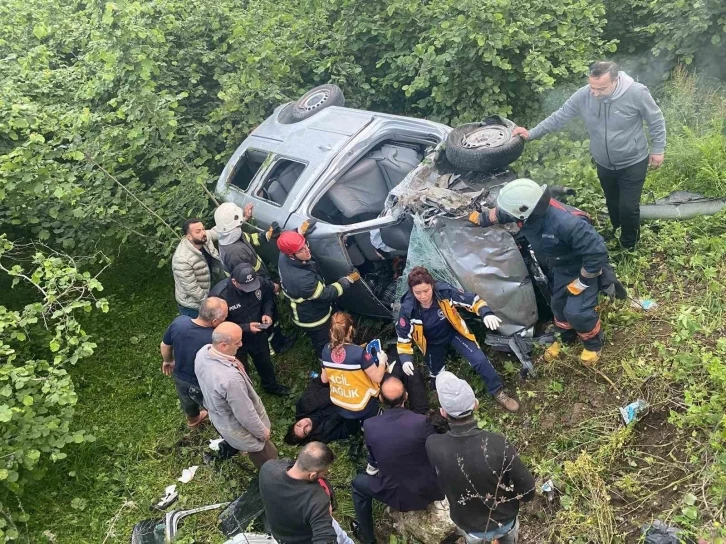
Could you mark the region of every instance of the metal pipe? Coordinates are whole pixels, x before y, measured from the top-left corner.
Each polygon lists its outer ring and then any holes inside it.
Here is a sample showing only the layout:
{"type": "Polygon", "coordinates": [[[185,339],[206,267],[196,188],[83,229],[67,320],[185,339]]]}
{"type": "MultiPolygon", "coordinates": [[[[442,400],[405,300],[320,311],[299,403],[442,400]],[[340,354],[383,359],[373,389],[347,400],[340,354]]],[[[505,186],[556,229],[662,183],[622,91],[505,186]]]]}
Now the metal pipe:
{"type": "Polygon", "coordinates": [[[726,199],[716,199],[712,200],[697,202],[688,202],[680,204],[646,204],[640,206],[640,214],[641,220],[653,220],[657,219],[674,220],[688,219],[705,215],[714,215],[726,207],[726,199]]]}

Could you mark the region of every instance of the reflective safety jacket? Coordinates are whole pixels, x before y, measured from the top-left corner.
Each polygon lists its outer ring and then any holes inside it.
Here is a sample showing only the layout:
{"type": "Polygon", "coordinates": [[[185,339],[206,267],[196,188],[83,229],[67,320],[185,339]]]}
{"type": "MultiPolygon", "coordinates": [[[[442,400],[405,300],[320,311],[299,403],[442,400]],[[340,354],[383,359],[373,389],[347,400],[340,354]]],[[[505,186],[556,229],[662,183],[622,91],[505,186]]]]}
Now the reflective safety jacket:
{"type": "Polygon", "coordinates": [[[355,412],[364,410],[372,397],[377,397],[379,393],[379,385],[372,382],[362,367],[367,363],[374,364],[371,357],[363,347],[351,344],[346,344],[331,351],[330,343],[324,347],[322,354],[322,363],[327,375],[330,388],[330,399],[337,406],[355,412]]]}
{"type": "MultiPolygon", "coordinates": [[[[474,335],[469,331],[465,322],[458,312],[457,307],[461,308],[483,317],[493,312],[478,295],[459,290],[444,281],[436,281],[434,287],[434,301],[440,307],[448,321],[457,332],[469,340],[476,342],[474,335]]],[[[410,290],[401,298],[401,308],[396,324],[397,337],[397,351],[402,364],[413,360],[413,342],[417,345],[425,355],[427,346],[422,319],[422,310],[420,304],[410,290]]]]}
{"type": "Polygon", "coordinates": [[[293,322],[300,327],[307,328],[313,328],[324,324],[330,318],[332,311],[331,302],[343,294],[346,288],[339,281],[326,286],[323,276],[314,260],[304,262],[280,253],[278,264],[278,270],[281,280],[281,287],[284,295],[290,300],[293,322]]]}
{"type": "Polygon", "coordinates": [[[239,239],[231,244],[225,245],[220,243],[219,248],[219,252],[225,271],[231,275],[233,270],[238,264],[243,263],[249,264],[259,276],[269,278],[269,274],[262,260],[259,256],[254,248],[261,246],[261,237],[265,236],[257,233],[249,234],[243,231],[239,239]]]}

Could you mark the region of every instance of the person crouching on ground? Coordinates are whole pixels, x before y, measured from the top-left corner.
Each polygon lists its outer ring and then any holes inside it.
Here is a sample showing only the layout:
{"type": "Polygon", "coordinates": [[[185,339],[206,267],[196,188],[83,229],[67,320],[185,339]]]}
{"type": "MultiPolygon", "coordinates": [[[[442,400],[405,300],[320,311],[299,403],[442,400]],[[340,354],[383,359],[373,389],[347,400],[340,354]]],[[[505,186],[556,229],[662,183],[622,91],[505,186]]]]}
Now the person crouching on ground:
{"type": "Polygon", "coordinates": [[[377,414],[379,409],[378,399],[380,383],[386,371],[387,355],[383,352],[379,353],[377,365],[365,348],[351,343],[354,334],[353,321],[349,313],[337,312],[332,317],[330,331],[330,342],[323,347],[322,356],[323,369],[320,377],[324,383],[330,383],[330,399],[339,409],[341,415],[346,418],[362,421],[377,414]]]}
{"type": "Polygon", "coordinates": [[[505,393],[501,379],[467,327],[455,307],[460,307],[480,316],[488,329],[493,330],[498,328],[501,321],[478,295],[458,290],[446,282],[435,280],[426,268],[418,266],[411,271],[408,277],[409,291],[401,298],[401,308],[396,324],[398,340],[397,347],[399,357],[403,366],[413,365],[413,342],[417,345],[423,353],[432,378],[444,369],[447,346],[451,346],[464,358],[479,375],[496,401],[509,411],[516,412],[519,408],[519,403],[505,393]]]}
{"type": "Polygon", "coordinates": [[[437,474],[438,481],[449,502],[451,519],[457,526],[468,544],[496,542],[500,544],[517,544],[519,525],[518,515],[520,503],[533,499],[535,495],[535,479],[519,457],[515,449],[503,436],[479,429],[474,415],[478,402],[470,385],[449,372],[443,371],[436,377],[436,387],[441,408],[441,415],[449,421],[450,431],[445,434],[431,434],[426,441],[426,453],[437,474]]]}

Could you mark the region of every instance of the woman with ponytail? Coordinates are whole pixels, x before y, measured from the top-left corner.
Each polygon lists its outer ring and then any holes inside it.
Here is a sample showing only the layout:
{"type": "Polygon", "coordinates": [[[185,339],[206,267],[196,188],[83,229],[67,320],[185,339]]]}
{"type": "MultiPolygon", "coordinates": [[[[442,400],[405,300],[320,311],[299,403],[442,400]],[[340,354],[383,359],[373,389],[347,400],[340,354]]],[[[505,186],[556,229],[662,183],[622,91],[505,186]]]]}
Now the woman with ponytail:
{"type": "Polygon", "coordinates": [[[339,409],[343,417],[362,421],[377,414],[380,383],[386,371],[387,357],[384,351],[378,354],[377,365],[365,348],[351,343],[354,334],[353,321],[349,313],[337,312],[332,317],[330,331],[330,341],[324,348],[322,354],[323,371],[321,376],[322,382],[330,384],[330,399],[339,409]]]}

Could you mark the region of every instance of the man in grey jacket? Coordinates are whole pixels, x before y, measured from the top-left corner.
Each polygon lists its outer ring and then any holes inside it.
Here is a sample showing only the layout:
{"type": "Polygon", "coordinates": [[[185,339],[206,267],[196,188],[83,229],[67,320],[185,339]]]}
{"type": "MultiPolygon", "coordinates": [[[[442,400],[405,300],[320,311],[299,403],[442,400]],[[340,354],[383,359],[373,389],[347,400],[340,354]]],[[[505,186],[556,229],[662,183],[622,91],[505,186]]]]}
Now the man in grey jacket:
{"type": "Polygon", "coordinates": [[[614,233],[620,226],[621,230],[620,242],[622,246],[628,249],[634,248],[639,236],[640,214],[640,199],[648,167],[657,168],[663,163],[666,140],[665,118],[646,87],[636,82],[613,62],[601,61],[590,65],[589,84],[576,91],[563,106],[540,123],[530,131],[522,127],[516,127],[512,133],[529,140],[537,139],[549,133],[560,130],[575,117],[582,117],[590,136],[590,149],[604,193],[614,233]],[[650,152],[643,127],[644,120],[648,127],[652,143],[650,152]]]}
{"type": "Polygon", "coordinates": [[[210,420],[232,451],[236,450],[248,453],[250,459],[258,469],[268,460],[278,458],[277,450],[270,440],[270,420],[263,405],[242,365],[235,357],[237,351],[242,345],[242,329],[234,323],[224,322],[216,327],[212,335],[212,343],[201,348],[197,354],[194,367],[210,420]]]}
{"type": "Polygon", "coordinates": [[[175,283],[175,297],[181,314],[194,318],[198,317],[199,309],[201,302],[209,293],[215,276],[223,277],[224,273],[218,252],[214,245],[218,234],[212,230],[205,230],[202,221],[193,217],[185,221],[183,225],[184,236],[177,246],[172,259],[172,270],[175,283]]]}

